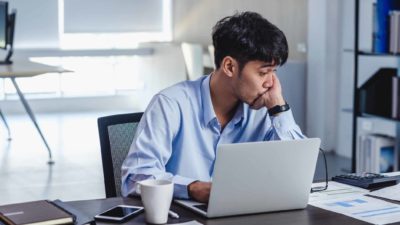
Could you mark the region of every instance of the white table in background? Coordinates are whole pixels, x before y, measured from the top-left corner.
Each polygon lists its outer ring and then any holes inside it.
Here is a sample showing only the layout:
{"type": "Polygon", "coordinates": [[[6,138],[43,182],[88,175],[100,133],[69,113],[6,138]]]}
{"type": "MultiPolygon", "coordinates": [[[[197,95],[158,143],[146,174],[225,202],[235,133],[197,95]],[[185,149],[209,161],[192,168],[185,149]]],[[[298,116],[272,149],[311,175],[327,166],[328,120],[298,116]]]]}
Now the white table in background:
{"type": "MultiPolygon", "coordinates": [[[[0,78],[9,78],[12,82],[23,105],[26,111],[30,117],[37,130],[41,137],[47,149],[49,157],[48,164],[53,164],[54,162],[52,158],[52,153],[50,148],[45,138],[40,129],[33,112],[30,107],[18,85],[16,79],[26,77],[32,77],[48,73],[53,73],[72,72],[59,67],[49,66],[44,64],[36,63],[26,60],[22,60],[18,61],[16,59],[12,64],[8,65],[0,65],[0,78]]],[[[6,121],[4,116],[0,109],[0,116],[4,123],[8,131],[9,139],[11,139],[9,126],[6,121]]]]}

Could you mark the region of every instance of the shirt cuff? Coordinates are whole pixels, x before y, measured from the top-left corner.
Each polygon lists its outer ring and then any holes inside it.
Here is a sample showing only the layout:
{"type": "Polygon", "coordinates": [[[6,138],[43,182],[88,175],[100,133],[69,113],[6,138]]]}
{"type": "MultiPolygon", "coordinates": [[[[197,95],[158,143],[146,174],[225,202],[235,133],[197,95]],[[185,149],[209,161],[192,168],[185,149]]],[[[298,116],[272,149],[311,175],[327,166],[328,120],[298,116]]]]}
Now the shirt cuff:
{"type": "Polygon", "coordinates": [[[196,179],[188,178],[177,175],[173,177],[174,189],[174,197],[176,198],[185,199],[189,199],[189,196],[187,188],[188,185],[193,182],[197,180],[196,179]]]}
{"type": "Polygon", "coordinates": [[[273,127],[277,130],[284,132],[286,132],[293,129],[293,128],[297,127],[296,123],[293,116],[291,109],[287,111],[281,113],[276,116],[271,116],[271,120],[273,127]]]}

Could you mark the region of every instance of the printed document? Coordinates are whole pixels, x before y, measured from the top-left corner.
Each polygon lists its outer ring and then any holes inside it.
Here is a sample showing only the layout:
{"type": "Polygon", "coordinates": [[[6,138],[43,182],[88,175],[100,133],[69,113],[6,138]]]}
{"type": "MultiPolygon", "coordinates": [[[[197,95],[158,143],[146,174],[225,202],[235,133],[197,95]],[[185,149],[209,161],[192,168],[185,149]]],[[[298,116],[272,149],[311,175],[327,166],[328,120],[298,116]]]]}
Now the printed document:
{"type": "MultiPolygon", "coordinates": [[[[193,220],[191,221],[179,223],[176,223],[170,225],[202,225],[202,223],[197,222],[199,221],[193,220]]],[[[168,223],[167,225],[169,225],[168,223]]]]}
{"type": "Polygon", "coordinates": [[[391,200],[400,201],[400,182],[399,184],[381,189],[379,190],[368,193],[369,195],[383,198],[391,200]]]}
{"type": "Polygon", "coordinates": [[[337,199],[331,199],[323,201],[317,201],[309,203],[309,204],[320,208],[338,213],[357,219],[370,223],[377,224],[385,224],[392,223],[400,221],[400,205],[388,202],[370,197],[364,196],[350,196],[346,197],[337,199]]]}
{"type": "MultiPolygon", "coordinates": [[[[309,204],[316,202],[329,200],[341,198],[346,197],[353,197],[362,196],[370,192],[368,190],[357,187],[344,184],[332,181],[330,181],[328,187],[328,189],[324,191],[311,193],[309,197],[309,204]]],[[[325,185],[325,181],[320,183],[316,183],[312,184],[312,187],[323,186],[325,185]]]]}

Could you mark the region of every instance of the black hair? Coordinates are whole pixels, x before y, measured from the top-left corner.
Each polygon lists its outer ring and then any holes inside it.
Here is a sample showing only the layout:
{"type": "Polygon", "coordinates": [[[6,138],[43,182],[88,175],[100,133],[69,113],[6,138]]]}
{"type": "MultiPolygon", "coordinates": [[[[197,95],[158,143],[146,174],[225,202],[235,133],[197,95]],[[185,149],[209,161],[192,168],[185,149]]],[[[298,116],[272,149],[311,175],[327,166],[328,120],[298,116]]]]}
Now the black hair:
{"type": "Polygon", "coordinates": [[[253,60],[257,60],[274,63],[274,65],[282,66],[286,61],[288,57],[288,46],[286,38],[284,34],[281,30],[257,13],[253,12],[244,12],[240,13],[236,13],[232,16],[229,16],[222,19],[213,27],[212,35],[213,43],[215,50],[215,65],[218,69],[224,57],[230,56],[238,61],[240,71],[242,70],[246,63],[253,60]]]}

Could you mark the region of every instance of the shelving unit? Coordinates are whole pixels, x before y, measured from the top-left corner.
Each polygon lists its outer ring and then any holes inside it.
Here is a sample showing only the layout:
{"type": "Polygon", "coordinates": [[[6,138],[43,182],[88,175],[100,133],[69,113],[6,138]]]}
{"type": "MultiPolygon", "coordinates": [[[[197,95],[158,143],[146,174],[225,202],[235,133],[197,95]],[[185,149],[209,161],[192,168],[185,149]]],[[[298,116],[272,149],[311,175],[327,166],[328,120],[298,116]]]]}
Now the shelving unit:
{"type": "Polygon", "coordinates": [[[359,145],[358,140],[361,135],[372,134],[379,134],[394,137],[396,141],[395,151],[397,151],[397,161],[400,165],[400,142],[398,137],[400,137],[400,121],[373,115],[362,114],[359,107],[360,97],[359,93],[360,87],[367,79],[381,67],[387,67],[400,68],[400,54],[383,54],[365,51],[361,51],[359,48],[360,37],[359,33],[360,31],[360,3],[364,0],[355,0],[355,24],[354,47],[354,87],[353,91],[354,95],[353,110],[353,121],[352,144],[352,171],[356,172],[357,158],[356,156],[359,145]]]}

